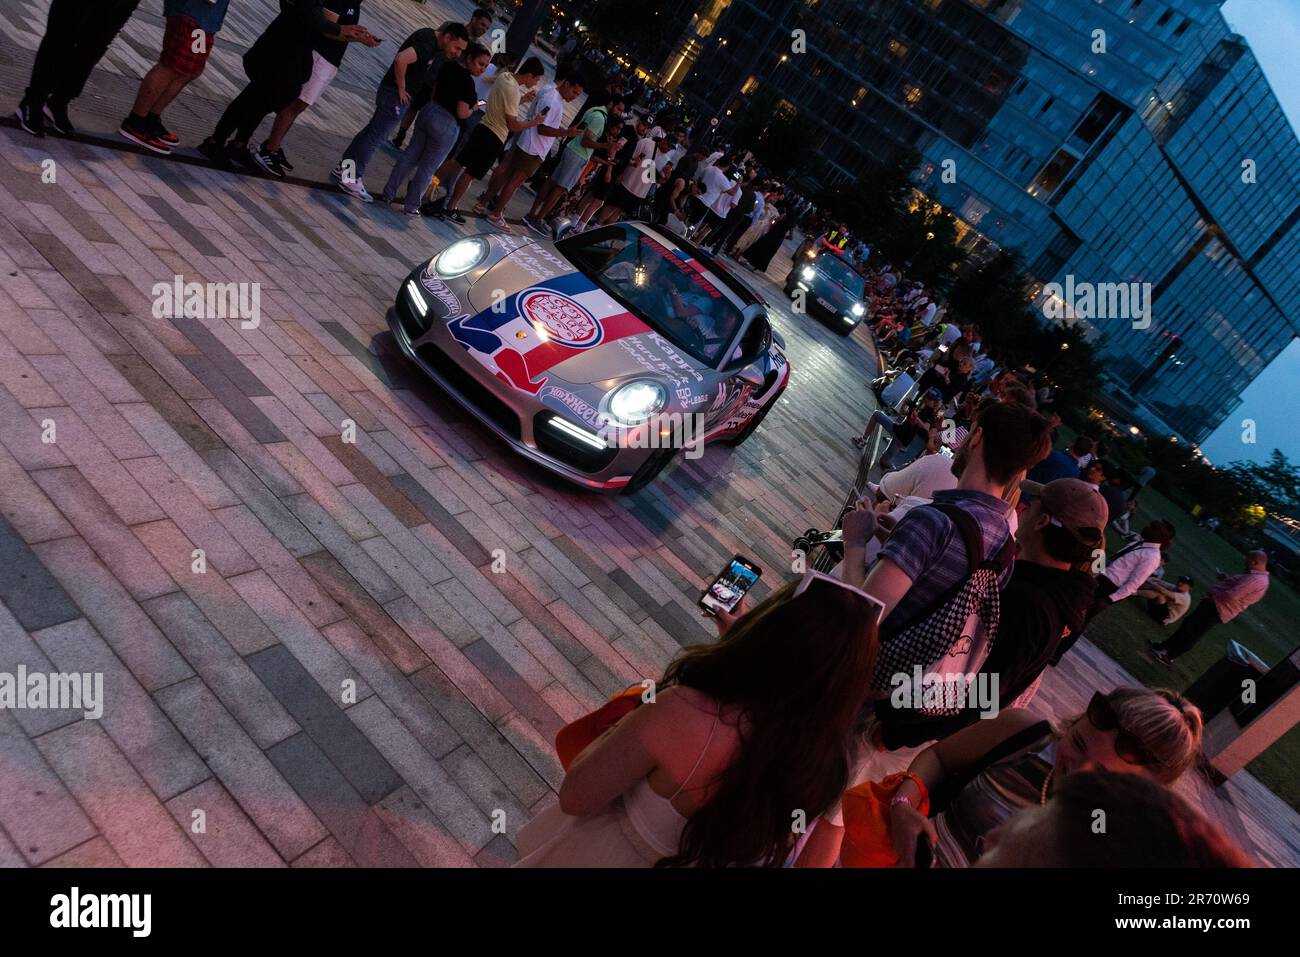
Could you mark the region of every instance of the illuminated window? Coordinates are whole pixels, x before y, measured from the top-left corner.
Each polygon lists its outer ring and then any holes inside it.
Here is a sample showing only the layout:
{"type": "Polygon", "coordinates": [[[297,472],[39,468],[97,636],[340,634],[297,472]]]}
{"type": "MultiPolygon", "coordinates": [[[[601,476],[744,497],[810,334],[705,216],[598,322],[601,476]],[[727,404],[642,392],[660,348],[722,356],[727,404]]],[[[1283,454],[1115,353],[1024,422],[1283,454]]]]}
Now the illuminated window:
{"type": "Polygon", "coordinates": [[[921,99],[923,95],[923,90],[917,86],[908,84],[904,88],[904,99],[909,106],[915,106],[921,99]]]}
{"type": "Polygon", "coordinates": [[[897,39],[891,39],[888,44],[888,51],[897,59],[901,59],[907,55],[909,48],[897,39]]]}
{"type": "Polygon", "coordinates": [[[759,82],[757,77],[751,75],[745,82],[742,87],[740,92],[744,95],[748,95],[752,93],[758,88],[759,82]]]}

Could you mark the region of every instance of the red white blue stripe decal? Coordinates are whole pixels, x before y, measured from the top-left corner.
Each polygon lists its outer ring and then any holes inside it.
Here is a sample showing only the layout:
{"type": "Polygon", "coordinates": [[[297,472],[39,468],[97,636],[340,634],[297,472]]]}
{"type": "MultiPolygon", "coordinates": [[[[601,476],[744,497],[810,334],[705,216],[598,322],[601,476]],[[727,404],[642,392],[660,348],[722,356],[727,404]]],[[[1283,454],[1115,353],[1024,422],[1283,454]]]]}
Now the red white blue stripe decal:
{"type": "Polygon", "coordinates": [[[547,382],[547,371],[582,351],[629,336],[650,332],[650,328],[576,270],[532,285],[473,316],[460,316],[447,323],[452,336],[477,360],[512,387],[535,396],[547,382]]]}

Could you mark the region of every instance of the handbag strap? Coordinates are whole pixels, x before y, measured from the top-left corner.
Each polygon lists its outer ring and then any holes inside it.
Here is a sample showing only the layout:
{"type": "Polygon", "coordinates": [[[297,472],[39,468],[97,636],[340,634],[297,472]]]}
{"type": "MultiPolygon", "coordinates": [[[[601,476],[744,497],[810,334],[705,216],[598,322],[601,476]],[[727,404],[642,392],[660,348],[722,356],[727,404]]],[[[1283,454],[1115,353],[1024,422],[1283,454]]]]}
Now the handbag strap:
{"type": "Polygon", "coordinates": [[[932,793],[931,816],[935,816],[947,807],[955,796],[978,776],[997,763],[1039,740],[1051,731],[1050,721],[1043,720],[1012,734],[988,751],[977,761],[959,774],[946,779],[939,788],[933,789],[942,795],[942,800],[937,800],[932,793]]]}

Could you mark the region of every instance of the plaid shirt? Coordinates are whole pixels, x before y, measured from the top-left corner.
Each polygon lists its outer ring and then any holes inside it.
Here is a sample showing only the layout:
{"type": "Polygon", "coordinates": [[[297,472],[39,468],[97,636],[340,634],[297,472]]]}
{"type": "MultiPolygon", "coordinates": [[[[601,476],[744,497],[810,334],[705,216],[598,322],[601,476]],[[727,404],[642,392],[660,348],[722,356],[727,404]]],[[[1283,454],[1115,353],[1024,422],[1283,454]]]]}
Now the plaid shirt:
{"type": "MultiPolygon", "coordinates": [[[[893,561],[912,581],[911,587],[882,624],[882,632],[892,636],[969,575],[970,564],[962,538],[953,522],[939,510],[920,506],[909,511],[899,522],[883,546],[880,555],[893,561]]],[[[935,492],[933,502],[953,504],[970,513],[979,523],[985,553],[982,559],[987,560],[997,555],[1011,535],[1008,519],[1012,511],[1011,504],[982,492],[971,490],[951,489],[935,492]]],[[[1005,588],[1012,570],[1009,566],[999,583],[1005,588]]]]}

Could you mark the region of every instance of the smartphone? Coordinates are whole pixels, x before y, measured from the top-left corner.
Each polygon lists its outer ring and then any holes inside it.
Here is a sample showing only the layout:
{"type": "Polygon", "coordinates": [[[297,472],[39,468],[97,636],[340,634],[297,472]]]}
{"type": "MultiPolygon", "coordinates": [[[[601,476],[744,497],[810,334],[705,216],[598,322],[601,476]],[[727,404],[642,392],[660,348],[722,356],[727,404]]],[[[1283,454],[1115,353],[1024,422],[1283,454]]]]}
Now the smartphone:
{"type": "Polygon", "coordinates": [[[718,575],[701,597],[699,603],[706,613],[712,615],[718,611],[731,612],[762,575],[761,569],[743,556],[736,555],[718,575]]]}

